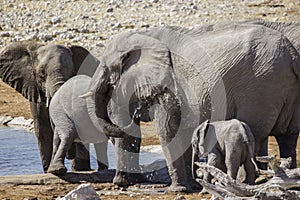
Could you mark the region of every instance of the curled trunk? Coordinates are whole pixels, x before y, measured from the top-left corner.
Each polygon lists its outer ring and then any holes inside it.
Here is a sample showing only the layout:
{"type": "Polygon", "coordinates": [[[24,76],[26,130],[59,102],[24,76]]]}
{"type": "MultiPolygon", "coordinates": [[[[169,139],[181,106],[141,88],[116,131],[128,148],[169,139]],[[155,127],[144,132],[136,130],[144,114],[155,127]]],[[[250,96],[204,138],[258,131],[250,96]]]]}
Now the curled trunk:
{"type": "Polygon", "coordinates": [[[111,122],[108,117],[107,112],[107,103],[103,103],[106,101],[102,101],[101,107],[98,106],[96,110],[95,92],[88,92],[84,97],[86,98],[86,102],[88,111],[90,118],[94,125],[99,131],[103,133],[109,137],[123,137],[125,133],[118,127],[111,122]]]}

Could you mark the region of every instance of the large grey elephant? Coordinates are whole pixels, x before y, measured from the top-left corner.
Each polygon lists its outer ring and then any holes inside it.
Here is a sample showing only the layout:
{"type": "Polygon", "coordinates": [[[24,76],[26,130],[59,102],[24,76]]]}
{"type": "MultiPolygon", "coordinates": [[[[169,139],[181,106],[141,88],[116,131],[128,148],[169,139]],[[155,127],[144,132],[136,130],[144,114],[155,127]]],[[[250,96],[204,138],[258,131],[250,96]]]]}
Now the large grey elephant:
{"type": "MultiPolygon", "coordinates": [[[[240,166],[244,166],[245,172],[245,183],[254,184],[257,172],[257,168],[254,159],[254,150],[255,144],[253,135],[248,125],[236,119],[231,120],[210,122],[207,120],[198,126],[193,133],[192,141],[193,151],[192,165],[193,167],[193,174],[195,173],[194,162],[199,162],[199,157],[207,157],[207,164],[216,167],[220,169],[236,180],[238,172],[240,166]]],[[[204,180],[210,183],[213,177],[207,172],[204,175],[204,180]]]]}
{"type": "MultiPolygon", "coordinates": [[[[46,172],[49,166],[52,154],[52,148],[53,134],[49,119],[48,105],[53,95],[63,83],[73,76],[79,73],[92,76],[96,69],[99,63],[99,61],[88,52],[85,48],[78,46],[64,47],[66,46],[51,44],[46,45],[33,42],[24,42],[12,43],[0,52],[0,78],[9,85],[14,88],[26,98],[30,101],[30,106],[34,122],[36,135],[41,158],[44,171],[46,172]]],[[[77,169],[88,169],[90,165],[88,160],[86,160],[86,151],[84,147],[80,146],[79,151],[84,152],[84,159],[76,159],[75,165],[77,169]]]]}
{"type": "MultiPolygon", "coordinates": [[[[169,171],[172,181],[171,190],[180,191],[189,189],[191,173],[191,134],[198,124],[208,119],[217,120],[236,118],[248,124],[253,132],[256,146],[255,151],[257,155],[265,155],[267,151],[266,142],[269,134],[277,127],[283,130],[293,130],[298,131],[298,113],[294,111],[298,108],[300,91],[299,79],[300,59],[298,53],[288,39],[279,32],[260,25],[235,23],[237,24],[213,25],[193,30],[174,27],[154,28],[139,32],[127,32],[115,36],[106,50],[101,60],[101,65],[94,74],[86,99],[92,117],[103,129],[105,133],[113,132],[125,137],[116,142],[118,150],[117,163],[117,172],[113,182],[121,185],[128,184],[131,174],[138,165],[138,153],[140,142],[140,131],[125,134],[121,128],[130,123],[130,117],[134,109],[140,107],[151,114],[146,118],[151,120],[154,116],[157,126],[157,130],[166,158],[169,171]],[[110,119],[104,117],[108,112],[110,119]]],[[[294,151],[296,136],[291,143],[286,142],[286,147],[294,151]]]]}
{"type": "MultiPolygon", "coordinates": [[[[286,116],[282,116],[279,120],[283,122],[281,123],[277,123],[277,127],[275,125],[270,134],[270,135],[274,135],[279,146],[280,152],[280,158],[287,158],[291,156],[293,160],[291,167],[294,168],[296,167],[296,148],[294,148],[297,144],[297,140],[299,132],[299,128],[300,119],[294,117],[299,115],[300,111],[298,107],[293,107],[294,111],[291,110],[289,114],[294,115],[292,123],[288,127],[284,126],[278,126],[286,121],[286,116]]],[[[300,23],[292,23],[276,22],[272,22],[261,20],[251,20],[249,21],[241,22],[244,23],[259,25],[262,25],[271,29],[278,31],[284,35],[291,43],[300,56],[300,23]]]]}

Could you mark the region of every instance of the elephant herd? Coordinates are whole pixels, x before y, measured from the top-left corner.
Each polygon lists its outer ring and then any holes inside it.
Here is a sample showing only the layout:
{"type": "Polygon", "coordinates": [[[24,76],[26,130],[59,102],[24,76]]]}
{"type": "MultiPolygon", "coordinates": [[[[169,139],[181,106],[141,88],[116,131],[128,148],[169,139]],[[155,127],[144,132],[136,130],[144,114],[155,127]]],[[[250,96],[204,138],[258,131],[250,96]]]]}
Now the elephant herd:
{"type": "MultiPolygon", "coordinates": [[[[106,154],[105,146],[109,138],[113,138],[116,154],[116,172],[113,182],[119,185],[128,185],[136,182],[139,178],[139,154],[141,142],[140,121],[155,121],[158,136],[163,149],[172,182],[170,186],[170,191],[187,191],[197,185],[192,176],[193,162],[195,158],[192,154],[192,135],[197,126],[209,119],[216,130],[224,133],[228,141],[234,143],[234,139],[230,140],[234,128],[225,128],[226,121],[218,123],[213,121],[237,119],[248,125],[254,137],[249,136],[252,142],[254,155],[267,155],[268,136],[274,135],[279,146],[281,157],[292,157],[292,168],[296,167],[296,148],[300,124],[299,111],[300,89],[300,23],[284,23],[256,20],[250,21],[222,23],[190,29],[179,27],[163,27],[149,28],[145,30],[124,32],[112,37],[99,61],[84,48],[79,46],[65,46],[54,44],[42,44],[26,41],[11,44],[0,51],[0,78],[29,100],[34,121],[37,138],[44,171],[59,174],[67,172],[64,163],[65,156],[72,157],[72,151],[76,151],[74,166],[76,170],[89,169],[86,151],[82,157],[78,156],[85,149],[79,144],[75,147],[73,142],[97,143],[99,156],[106,154]]],[[[260,168],[267,167],[258,162],[260,168]]],[[[103,156],[104,163],[107,158],[103,156]]]]}

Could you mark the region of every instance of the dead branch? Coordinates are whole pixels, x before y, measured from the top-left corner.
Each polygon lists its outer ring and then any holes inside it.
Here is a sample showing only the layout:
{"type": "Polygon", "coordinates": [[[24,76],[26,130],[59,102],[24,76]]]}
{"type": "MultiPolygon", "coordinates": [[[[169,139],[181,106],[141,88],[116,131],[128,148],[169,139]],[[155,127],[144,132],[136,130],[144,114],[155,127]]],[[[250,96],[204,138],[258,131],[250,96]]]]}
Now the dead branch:
{"type": "Polygon", "coordinates": [[[291,190],[289,189],[300,187],[300,168],[294,169],[286,169],[289,165],[289,159],[285,159],[280,162],[274,157],[276,156],[271,156],[269,157],[261,157],[257,158],[258,161],[268,163],[274,173],[264,171],[265,174],[272,175],[273,177],[265,183],[257,185],[248,185],[237,181],[233,179],[229,176],[220,170],[212,166],[210,166],[204,163],[200,163],[196,162],[195,164],[199,166],[199,168],[196,173],[198,176],[204,172],[208,172],[217,179],[217,184],[214,185],[206,182],[200,179],[196,179],[206,190],[213,195],[222,199],[258,199],[300,199],[300,192],[291,190]],[[287,162],[282,165],[281,162],[287,162]]]}

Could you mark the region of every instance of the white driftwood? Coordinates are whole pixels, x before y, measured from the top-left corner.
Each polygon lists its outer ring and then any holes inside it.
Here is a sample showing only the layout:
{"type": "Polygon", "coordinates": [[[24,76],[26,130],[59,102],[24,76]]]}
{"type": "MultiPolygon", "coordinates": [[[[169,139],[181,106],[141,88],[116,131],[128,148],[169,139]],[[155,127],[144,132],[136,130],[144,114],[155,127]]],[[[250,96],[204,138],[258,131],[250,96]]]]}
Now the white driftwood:
{"type": "Polygon", "coordinates": [[[25,118],[21,116],[22,117],[16,117],[14,118],[10,116],[0,116],[0,126],[11,127],[21,128],[28,132],[30,132],[34,133],[34,126],[33,119],[25,119],[25,118]]]}
{"type": "Polygon", "coordinates": [[[206,171],[208,172],[217,179],[217,183],[214,185],[206,182],[201,179],[196,179],[205,189],[207,191],[213,195],[221,199],[287,199],[300,199],[300,191],[289,190],[295,188],[300,187],[300,168],[294,169],[287,169],[290,161],[286,160],[280,160],[283,162],[288,162],[280,166],[280,162],[276,160],[275,156],[273,157],[258,157],[257,160],[264,162],[268,162],[270,166],[274,173],[263,171],[264,174],[273,175],[273,179],[272,177],[268,182],[257,185],[248,185],[237,181],[233,179],[229,176],[220,170],[212,166],[208,165],[204,163],[200,163],[196,162],[195,164],[199,166],[199,168],[196,173],[200,174],[206,171]]]}

